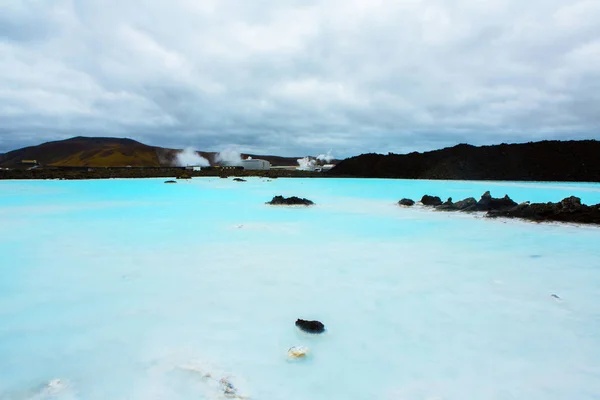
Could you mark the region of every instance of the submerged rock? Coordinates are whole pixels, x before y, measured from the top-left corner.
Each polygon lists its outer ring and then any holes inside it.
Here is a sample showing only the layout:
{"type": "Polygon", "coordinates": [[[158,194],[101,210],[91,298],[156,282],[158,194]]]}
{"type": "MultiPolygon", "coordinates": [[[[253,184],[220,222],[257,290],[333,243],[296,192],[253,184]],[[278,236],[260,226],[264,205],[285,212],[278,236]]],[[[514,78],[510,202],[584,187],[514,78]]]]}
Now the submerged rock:
{"type": "Polygon", "coordinates": [[[600,224],[600,204],[589,206],[582,204],[580,198],[571,196],[557,203],[523,203],[508,209],[500,210],[492,210],[487,213],[487,217],[493,218],[498,217],[517,218],[540,222],[546,221],[569,222],[591,224],[600,224]]]}
{"type": "Polygon", "coordinates": [[[314,202],[310,200],[303,198],[301,198],[294,196],[287,198],[282,197],[284,196],[275,196],[271,201],[266,203],[266,204],[273,205],[300,205],[309,206],[314,204],[314,202]]]}
{"type": "Polygon", "coordinates": [[[228,397],[237,397],[237,390],[234,386],[228,379],[224,378],[222,378],[219,382],[223,391],[224,394],[228,397]]]}
{"type": "Polygon", "coordinates": [[[421,200],[421,203],[426,206],[438,206],[442,204],[440,197],[436,196],[424,195],[421,200]]]}
{"type": "Polygon", "coordinates": [[[406,206],[413,206],[415,203],[416,202],[411,199],[403,198],[398,203],[399,205],[406,206]]]}
{"type": "Polygon", "coordinates": [[[312,321],[300,319],[298,319],[295,323],[296,326],[304,332],[316,334],[325,332],[325,328],[324,324],[319,321],[314,320],[312,321]]]}
{"type": "Polygon", "coordinates": [[[288,357],[291,358],[303,358],[307,356],[309,352],[308,348],[304,346],[295,346],[288,349],[288,357]]]}
{"type": "Polygon", "coordinates": [[[167,184],[174,184],[178,183],[174,180],[168,180],[163,183],[167,184]]]}
{"type": "Polygon", "coordinates": [[[246,180],[241,178],[234,178],[233,181],[242,182],[246,182],[246,180]]]}

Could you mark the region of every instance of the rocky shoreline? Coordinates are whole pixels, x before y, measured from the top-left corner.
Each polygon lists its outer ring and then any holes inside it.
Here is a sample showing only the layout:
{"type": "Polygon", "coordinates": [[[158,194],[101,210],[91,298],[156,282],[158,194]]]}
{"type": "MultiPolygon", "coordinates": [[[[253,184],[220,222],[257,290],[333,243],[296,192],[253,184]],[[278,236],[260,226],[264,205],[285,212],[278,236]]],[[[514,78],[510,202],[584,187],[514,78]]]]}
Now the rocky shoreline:
{"type": "MultiPolygon", "coordinates": [[[[437,196],[424,195],[421,200],[421,204],[426,207],[431,207],[437,211],[480,212],[485,212],[485,216],[489,218],[514,218],[538,222],[564,222],[600,225],[600,204],[589,206],[581,203],[581,199],[573,196],[564,199],[556,203],[536,203],[524,202],[519,204],[515,202],[507,195],[501,198],[493,198],[488,190],[481,197],[479,201],[471,197],[454,203],[451,197],[444,202],[437,196]]],[[[403,199],[398,202],[399,206],[409,207],[416,203],[410,199],[403,199]]]]}

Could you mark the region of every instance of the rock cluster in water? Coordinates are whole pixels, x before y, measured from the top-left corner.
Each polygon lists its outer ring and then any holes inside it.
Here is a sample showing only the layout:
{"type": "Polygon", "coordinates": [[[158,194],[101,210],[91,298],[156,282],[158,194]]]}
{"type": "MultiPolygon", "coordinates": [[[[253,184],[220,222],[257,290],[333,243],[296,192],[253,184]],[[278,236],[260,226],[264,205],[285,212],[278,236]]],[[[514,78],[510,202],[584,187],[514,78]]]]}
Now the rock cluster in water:
{"type": "Polygon", "coordinates": [[[496,217],[519,218],[535,221],[547,221],[568,222],[592,224],[600,224],[600,204],[589,206],[582,204],[580,198],[572,196],[555,203],[523,203],[512,208],[501,210],[495,210],[488,212],[487,216],[492,218],[496,217]]]}
{"type": "Polygon", "coordinates": [[[266,203],[270,205],[300,205],[309,206],[314,204],[314,202],[305,198],[301,198],[294,196],[287,198],[280,196],[275,196],[271,201],[266,203]]]}
{"type": "Polygon", "coordinates": [[[322,333],[325,331],[325,327],[323,323],[319,321],[314,320],[310,321],[310,320],[297,319],[295,323],[296,326],[303,331],[315,334],[322,333]]]}
{"type": "MultiPolygon", "coordinates": [[[[539,222],[547,221],[570,222],[592,224],[600,224],[600,204],[589,206],[582,204],[580,198],[572,196],[556,203],[533,203],[527,202],[518,204],[506,195],[501,198],[493,198],[487,190],[478,201],[471,197],[455,202],[450,197],[444,202],[437,196],[424,195],[420,202],[424,205],[434,207],[435,210],[440,211],[486,212],[486,217],[493,218],[500,217],[524,219],[539,222]]],[[[410,205],[411,199],[403,199],[398,203],[402,205],[410,205]]]]}

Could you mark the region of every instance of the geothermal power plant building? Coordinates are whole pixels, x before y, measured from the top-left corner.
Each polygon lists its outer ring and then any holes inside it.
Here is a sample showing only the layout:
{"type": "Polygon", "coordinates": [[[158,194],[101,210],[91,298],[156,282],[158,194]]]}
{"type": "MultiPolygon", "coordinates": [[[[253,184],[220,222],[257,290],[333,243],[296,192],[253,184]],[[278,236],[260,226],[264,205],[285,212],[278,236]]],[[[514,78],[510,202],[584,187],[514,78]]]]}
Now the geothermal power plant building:
{"type": "Polygon", "coordinates": [[[269,161],[258,159],[245,159],[247,160],[242,160],[241,166],[246,170],[268,170],[272,167],[269,161]]]}
{"type": "Polygon", "coordinates": [[[223,167],[241,167],[245,170],[270,170],[271,166],[270,162],[265,160],[259,159],[246,159],[239,162],[234,163],[228,162],[220,162],[219,164],[223,167]]]}

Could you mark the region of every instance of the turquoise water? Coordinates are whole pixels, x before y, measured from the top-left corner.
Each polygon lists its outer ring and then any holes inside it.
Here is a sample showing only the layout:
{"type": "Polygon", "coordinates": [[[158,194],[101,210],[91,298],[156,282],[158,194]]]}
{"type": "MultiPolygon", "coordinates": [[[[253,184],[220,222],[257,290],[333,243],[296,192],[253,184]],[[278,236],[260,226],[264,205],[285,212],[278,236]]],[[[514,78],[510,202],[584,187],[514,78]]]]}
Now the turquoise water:
{"type": "Polygon", "coordinates": [[[217,178],[203,178],[171,185],[163,184],[164,179],[79,181],[0,181],[0,399],[224,399],[218,380],[225,377],[236,386],[239,394],[254,399],[528,399],[600,399],[600,228],[486,219],[476,215],[434,212],[423,208],[401,208],[395,204],[401,197],[419,199],[424,193],[460,199],[489,191],[495,196],[509,195],[516,201],[556,201],[573,194],[588,204],[600,203],[600,184],[531,183],[336,179],[250,179],[245,184],[217,178]],[[312,208],[272,207],[263,204],[277,194],[307,197],[318,203],[312,208]],[[295,318],[320,319],[329,328],[326,334],[317,337],[298,332],[294,325],[295,318]],[[288,360],[286,351],[292,346],[306,346],[311,350],[306,360],[288,360]]]}

